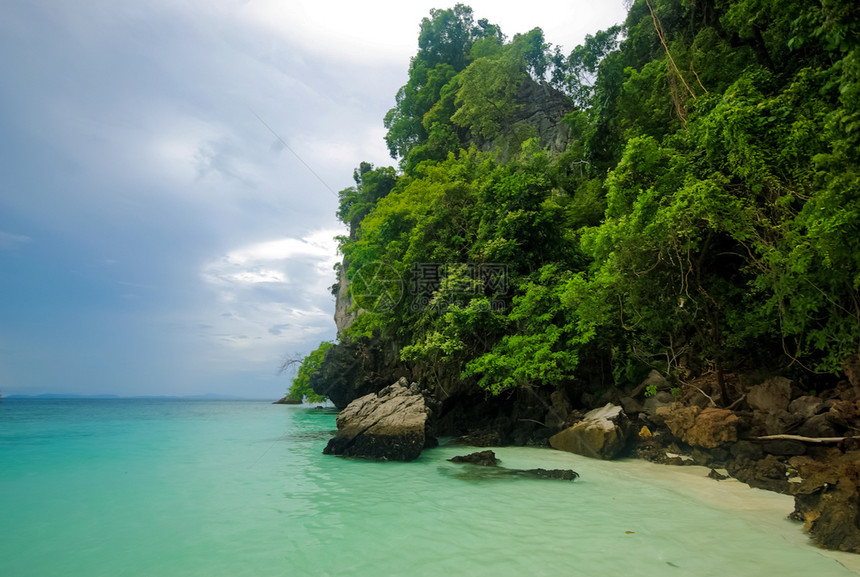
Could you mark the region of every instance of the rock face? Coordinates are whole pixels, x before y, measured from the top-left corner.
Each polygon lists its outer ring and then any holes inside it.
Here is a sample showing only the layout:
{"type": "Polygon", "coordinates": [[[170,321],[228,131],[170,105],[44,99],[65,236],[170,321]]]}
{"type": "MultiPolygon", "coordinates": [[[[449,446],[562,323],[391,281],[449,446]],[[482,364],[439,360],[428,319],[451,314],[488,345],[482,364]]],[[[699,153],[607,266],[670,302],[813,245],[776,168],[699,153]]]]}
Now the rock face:
{"type": "Polygon", "coordinates": [[[519,389],[508,395],[488,396],[482,391],[472,395],[460,394],[443,399],[441,415],[436,425],[440,435],[459,437],[461,443],[473,446],[487,447],[511,444],[521,445],[547,446],[547,439],[555,431],[540,423],[545,421],[549,424],[554,403],[548,390],[531,390],[519,389]]]}
{"type": "Polygon", "coordinates": [[[607,459],[615,458],[625,450],[630,436],[630,422],[620,406],[609,403],[602,408],[593,410],[586,414],[583,420],[553,436],[549,439],[550,445],[554,448],[594,458],[607,459]]]}
{"type": "Polygon", "coordinates": [[[550,154],[557,155],[567,149],[571,140],[570,126],[562,120],[566,115],[575,109],[566,95],[546,84],[537,82],[526,76],[517,89],[516,102],[518,107],[514,113],[502,122],[500,134],[488,140],[473,134],[472,141],[479,149],[486,151],[493,150],[500,154],[502,159],[510,158],[518,153],[520,143],[526,138],[533,137],[537,138],[541,146],[549,150],[550,154]]]}
{"type": "Polygon", "coordinates": [[[339,335],[354,322],[358,315],[357,311],[349,312],[352,305],[352,300],[349,296],[348,289],[348,280],[346,276],[346,271],[347,263],[344,261],[338,271],[337,287],[334,318],[338,334],[339,335]]]}
{"type": "Polygon", "coordinates": [[[796,519],[804,522],[804,527],[818,545],[832,549],[860,553],[860,451],[851,451],[825,466],[819,463],[810,463],[808,474],[795,492],[795,511],[792,516],[796,519]]]}
{"type": "Polygon", "coordinates": [[[326,454],[382,460],[411,461],[418,457],[425,447],[435,446],[437,442],[431,433],[431,427],[433,411],[431,405],[413,382],[412,386],[402,377],[398,382],[383,389],[377,394],[368,394],[350,403],[337,417],[338,430],[335,437],[330,440],[324,451],[326,454]]]}
{"type": "Polygon", "coordinates": [[[550,154],[559,154],[567,148],[570,140],[570,131],[568,126],[563,120],[564,116],[573,110],[567,97],[562,93],[544,84],[540,84],[527,77],[518,90],[517,98],[521,105],[513,121],[533,127],[542,145],[550,150],[550,154]]]}
{"type": "Polygon", "coordinates": [[[342,410],[352,401],[368,394],[377,392],[404,376],[406,370],[398,363],[398,352],[388,347],[382,347],[367,339],[358,339],[339,343],[328,350],[320,367],[309,379],[311,388],[318,394],[329,397],[337,409],[342,410]]]}

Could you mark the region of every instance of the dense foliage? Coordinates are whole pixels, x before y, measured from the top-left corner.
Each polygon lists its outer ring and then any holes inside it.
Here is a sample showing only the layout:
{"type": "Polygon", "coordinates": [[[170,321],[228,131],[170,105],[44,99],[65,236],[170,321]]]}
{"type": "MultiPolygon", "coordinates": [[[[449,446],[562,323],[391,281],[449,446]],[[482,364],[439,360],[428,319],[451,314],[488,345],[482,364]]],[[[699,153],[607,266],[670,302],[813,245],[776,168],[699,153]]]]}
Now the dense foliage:
{"type": "Polygon", "coordinates": [[[808,376],[839,373],[842,361],[860,346],[860,30],[857,4],[831,0],[635,0],[623,25],[590,36],[567,56],[546,43],[539,28],[508,41],[497,26],[474,18],[466,6],[434,11],[422,22],[418,52],[385,123],[390,151],[400,162],[399,170],[362,165],[356,172],[356,186],[342,192],[340,217],[352,230],[340,243],[351,282],[373,263],[384,263],[391,274],[362,278],[362,313],[344,337],[374,336],[397,344],[404,363],[422,363],[434,375],[471,379],[493,393],[519,386],[574,384],[599,365],[621,385],[654,368],[679,381],[713,370],[722,386],[724,372],[765,363],[770,369],[800,371],[808,376]],[[549,154],[535,134],[517,130],[518,89],[526,81],[565,91],[572,111],[566,118],[572,137],[563,154],[549,154]],[[508,159],[497,154],[499,143],[515,144],[519,152],[508,159]]]}
{"type": "Polygon", "coordinates": [[[326,397],[318,394],[310,387],[310,377],[319,369],[327,350],[334,346],[334,343],[326,341],[321,343],[317,349],[316,349],[303,359],[289,389],[287,393],[287,398],[296,401],[300,401],[305,400],[310,403],[318,403],[326,401],[326,397]]]}

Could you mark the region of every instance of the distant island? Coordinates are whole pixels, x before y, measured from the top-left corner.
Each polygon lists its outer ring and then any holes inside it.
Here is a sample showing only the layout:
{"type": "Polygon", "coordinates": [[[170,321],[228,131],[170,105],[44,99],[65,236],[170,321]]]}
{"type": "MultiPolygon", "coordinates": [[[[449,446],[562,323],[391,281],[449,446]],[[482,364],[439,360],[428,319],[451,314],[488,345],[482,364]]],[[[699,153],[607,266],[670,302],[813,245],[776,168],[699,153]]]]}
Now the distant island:
{"type": "Polygon", "coordinates": [[[8,399],[177,399],[200,400],[251,400],[247,398],[235,396],[210,393],[195,395],[146,395],[124,396],[109,394],[83,395],[78,394],[60,393],[50,394],[29,395],[21,394],[8,395],[3,398],[8,399]]]}

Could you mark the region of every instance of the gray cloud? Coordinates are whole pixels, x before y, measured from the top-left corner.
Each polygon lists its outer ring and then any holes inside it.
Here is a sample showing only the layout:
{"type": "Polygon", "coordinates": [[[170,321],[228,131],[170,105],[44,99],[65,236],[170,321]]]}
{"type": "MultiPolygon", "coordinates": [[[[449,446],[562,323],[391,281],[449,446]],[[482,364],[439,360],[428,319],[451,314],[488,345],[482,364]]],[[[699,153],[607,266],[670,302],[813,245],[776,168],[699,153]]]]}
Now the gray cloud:
{"type": "Polygon", "coordinates": [[[281,324],[279,325],[275,325],[269,328],[268,333],[275,336],[280,336],[284,331],[293,325],[287,324],[281,324]]]}
{"type": "MultiPolygon", "coordinates": [[[[335,218],[337,191],[352,184],[352,169],[362,161],[392,165],[384,145],[382,119],[406,77],[420,19],[439,3],[433,1],[345,3],[342,10],[311,0],[113,2],[92,0],[82,4],[58,1],[5,3],[0,25],[0,121],[4,146],[0,166],[0,264],[7,273],[3,305],[19,313],[0,327],[0,343],[14,343],[16,354],[0,358],[0,376],[24,392],[51,392],[62,386],[77,392],[156,393],[236,392],[273,396],[282,392],[287,383],[272,376],[285,350],[307,352],[335,336],[330,292],[336,251],[331,237],[343,231],[335,218]]],[[[526,4],[473,1],[476,16],[499,22],[508,35],[542,24],[550,42],[570,44],[621,19],[606,13],[600,25],[592,17],[597,11],[584,1],[540,0],[526,4]]]]}

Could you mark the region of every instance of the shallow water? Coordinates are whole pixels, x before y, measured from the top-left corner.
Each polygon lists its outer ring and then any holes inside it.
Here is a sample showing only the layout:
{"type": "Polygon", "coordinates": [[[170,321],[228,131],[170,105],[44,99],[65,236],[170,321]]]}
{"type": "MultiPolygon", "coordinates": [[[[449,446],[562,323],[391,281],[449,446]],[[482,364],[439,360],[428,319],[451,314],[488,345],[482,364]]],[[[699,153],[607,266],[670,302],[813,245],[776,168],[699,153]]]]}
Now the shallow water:
{"type": "Polygon", "coordinates": [[[793,506],[789,498],[705,478],[702,469],[661,467],[636,461],[605,463],[551,450],[512,448],[496,449],[503,466],[514,468],[574,468],[582,477],[574,482],[512,478],[444,460],[471,449],[447,445],[425,453],[414,463],[376,463],[323,456],[321,452],[334,427],[335,412],[249,401],[114,400],[7,400],[0,404],[0,575],[12,577],[183,576],[247,576],[528,575],[722,576],[813,575],[819,577],[857,575],[828,553],[810,546],[799,525],[784,519],[793,506]]]}

